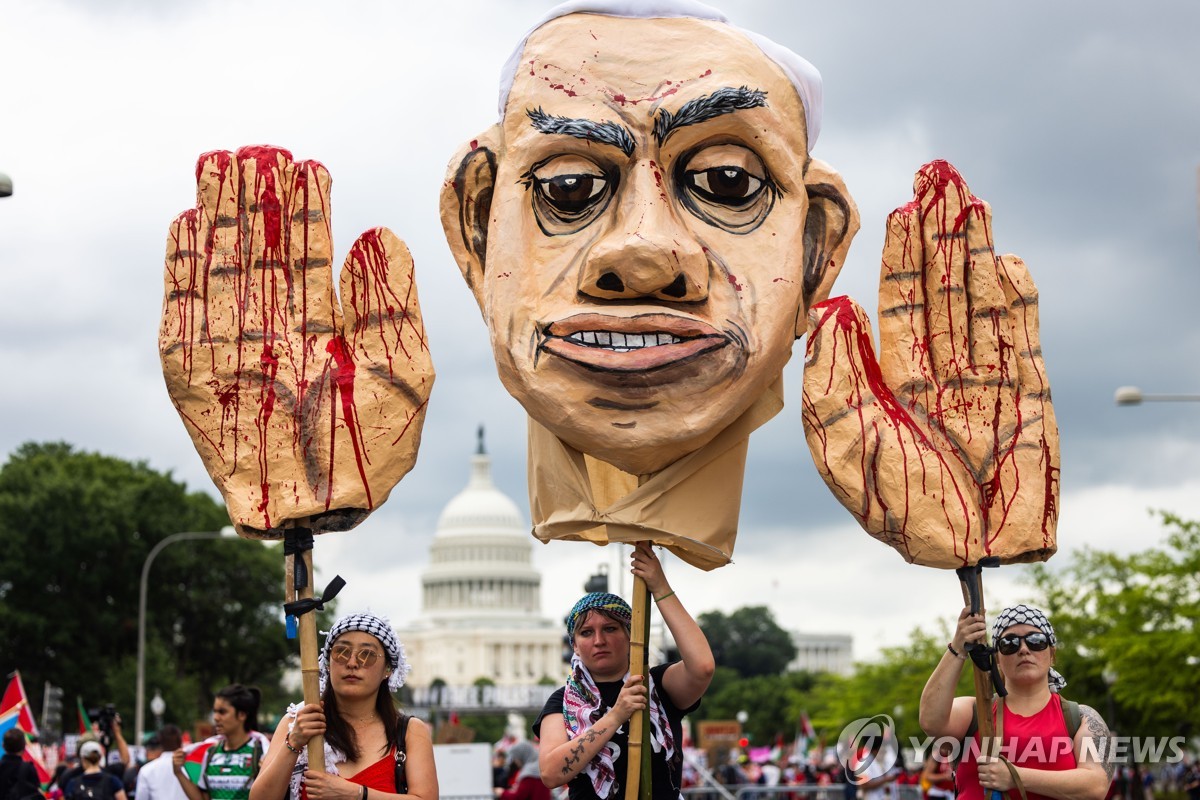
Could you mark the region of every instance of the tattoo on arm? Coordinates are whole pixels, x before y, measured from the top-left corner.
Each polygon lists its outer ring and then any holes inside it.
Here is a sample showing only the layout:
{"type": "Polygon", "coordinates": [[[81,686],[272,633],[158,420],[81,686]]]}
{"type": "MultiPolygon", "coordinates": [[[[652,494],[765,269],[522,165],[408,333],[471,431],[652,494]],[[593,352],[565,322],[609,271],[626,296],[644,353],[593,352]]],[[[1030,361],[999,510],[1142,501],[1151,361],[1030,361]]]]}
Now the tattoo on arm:
{"type": "Polygon", "coordinates": [[[1110,783],[1113,778],[1115,771],[1115,764],[1112,757],[1113,753],[1110,730],[1099,714],[1089,706],[1080,704],[1080,711],[1086,734],[1094,742],[1095,749],[1085,747],[1080,760],[1089,760],[1094,758],[1102,764],[1110,783]]]}
{"type": "Polygon", "coordinates": [[[586,745],[594,741],[607,733],[607,728],[590,728],[583,734],[574,740],[575,746],[571,748],[568,754],[565,758],[561,774],[568,775],[581,760],[586,745]]]}

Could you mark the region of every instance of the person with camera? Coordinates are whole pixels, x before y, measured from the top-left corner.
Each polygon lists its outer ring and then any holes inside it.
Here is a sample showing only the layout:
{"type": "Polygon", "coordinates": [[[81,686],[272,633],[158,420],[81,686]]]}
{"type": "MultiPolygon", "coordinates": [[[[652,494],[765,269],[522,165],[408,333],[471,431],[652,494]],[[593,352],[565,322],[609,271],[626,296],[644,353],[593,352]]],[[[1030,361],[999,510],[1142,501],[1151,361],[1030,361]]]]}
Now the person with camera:
{"type": "Polygon", "coordinates": [[[71,781],[81,776],[85,770],[85,765],[82,757],[84,745],[90,742],[98,744],[101,750],[100,766],[102,770],[110,773],[123,782],[125,772],[131,760],[130,752],[122,731],[121,719],[114,706],[110,704],[88,713],[94,719],[91,732],[83,735],[79,741],[78,762],[61,775],[57,784],[65,793],[71,781]],[[118,759],[112,760],[108,755],[115,751],[118,759]]]}
{"type": "Polygon", "coordinates": [[[183,749],[176,749],[172,755],[172,766],[175,778],[189,800],[248,800],[251,786],[258,774],[269,741],[258,729],[258,711],[262,695],[258,688],[232,684],[219,691],[214,699],[212,717],[217,736],[204,755],[198,783],[193,783],[182,768],[187,756],[183,749]]]}

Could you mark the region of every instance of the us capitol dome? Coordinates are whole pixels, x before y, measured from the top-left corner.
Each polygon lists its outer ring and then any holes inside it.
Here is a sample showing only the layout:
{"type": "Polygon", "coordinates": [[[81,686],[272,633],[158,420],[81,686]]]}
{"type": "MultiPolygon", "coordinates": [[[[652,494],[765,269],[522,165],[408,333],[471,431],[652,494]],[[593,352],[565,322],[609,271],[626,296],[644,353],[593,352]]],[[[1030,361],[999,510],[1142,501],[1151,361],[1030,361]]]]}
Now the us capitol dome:
{"type": "Polygon", "coordinates": [[[541,575],[532,562],[533,537],[515,502],[496,488],[491,478],[491,460],[485,451],[481,428],[477,452],[471,457],[468,484],[444,506],[430,550],[430,564],[422,574],[421,612],[408,629],[399,632],[413,670],[409,683],[420,705],[422,692],[432,685],[447,687],[476,687],[483,682],[498,687],[531,687],[549,682],[558,685],[565,675],[561,624],[541,615],[541,575]]]}

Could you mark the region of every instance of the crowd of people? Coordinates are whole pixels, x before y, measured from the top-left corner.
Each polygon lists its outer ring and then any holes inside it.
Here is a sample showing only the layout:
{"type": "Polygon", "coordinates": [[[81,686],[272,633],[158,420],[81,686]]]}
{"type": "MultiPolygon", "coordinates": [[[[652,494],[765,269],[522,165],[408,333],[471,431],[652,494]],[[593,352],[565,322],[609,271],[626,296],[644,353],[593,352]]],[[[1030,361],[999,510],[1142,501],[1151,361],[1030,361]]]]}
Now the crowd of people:
{"type": "MultiPolygon", "coordinates": [[[[976,697],[954,696],[969,645],[986,640],[986,622],[964,608],[946,651],[930,675],[921,698],[920,723],[929,736],[944,742],[915,769],[871,751],[868,768],[860,772],[827,753],[756,761],[736,752],[709,769],[684,755],[683,718],[698,707],[716,667],[708,641],[671,586],[653,549],[640,544],[631,555],[631,571],[642,579],[679,649],[679,660],[653,666],[645,676],[630,672],[632,608],[620,597],[603,591],[582,596],[564,620],[573,653],[567,682],[551,694],[528,734],[495,749],[493,788],[496,800],[612,800],[622,795],[629,749],[628,721],[637,710],[650,716],[651,784],[654,800],[677,800],[684,789],[702,795],[707,780],[753,800],[801,800],[819,790],[821,800],[949,800],[1024,791],[1026,800],[1154,800],[1156,788],[1186,792],[1189,800],[1200,800],[1200,767],[1193,760],[1156,773],[1135,765],[1116,766],[1098,757],[1108,730],[1098,712],[1062,697],[1066,680],[1054,667],[1058,639],[1043,611],[1023,604],[1002,610],[992,625],[995,656],[1008,696],[992,703],[992,717],[1005,748],[997,757],[968,746],[953,756],[944,741],[980,742],[976,697]]],[[[38,792],[38,776],[21,754],[26,738],[18,729],[6,731],[0,769],[0,800],[250,800],[390,800],[398,796],[437,800],[439,792],[430,728],[398,708],[394,696],[410,672],[403,646],[387,620],[369,612],[340,617],[326,636],[318,658],[321,702],[289,706],[271,735],[259,730],[261,695],[257,689],[234,683],[215,693],[212,709],[213,736],[189,749],[178,726],[164,725],[144,741],[145,758],[134,764],[117,715],[103,735],[81,736],[74,761],[59,765],[47,792],[38,792]],[[324,739],[325,770],[309,769],[308,744],[317,735],[324,739]]]]}

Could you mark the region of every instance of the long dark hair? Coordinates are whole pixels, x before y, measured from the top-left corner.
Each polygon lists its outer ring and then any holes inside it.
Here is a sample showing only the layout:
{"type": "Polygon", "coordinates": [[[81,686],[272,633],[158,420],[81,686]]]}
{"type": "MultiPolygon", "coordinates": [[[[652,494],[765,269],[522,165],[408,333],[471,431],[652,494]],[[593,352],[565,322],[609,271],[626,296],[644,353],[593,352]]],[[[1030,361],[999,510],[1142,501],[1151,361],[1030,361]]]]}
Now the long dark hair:
{"type": "Polygon", "coordinates": [[[225,687],[216,693],[216,697],[221,698],[237,711],[245,713],[244,727],[247,732],[259,730],[257,716],[261,698],[261,691],[256,687],[248,687],[241,684],[232,684],[225,687]]]}
{"type": "MultiPolygon", "coordinates": [[[[331,746],[345,754],[348,760],[357,761],[361,756],[354,729],[340,714],[337,699],[330,679],[322,696],[325,712],[326,724],[325,739],[331,746]]],[[[387,738],[386,747],[390,748],[392,742],[396,741],[401,717],[397,705],[388,688],[388,683],[386,679],[381,682],[376,694],[375,709],[383,723],[387,738]]]]}

